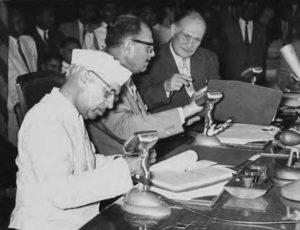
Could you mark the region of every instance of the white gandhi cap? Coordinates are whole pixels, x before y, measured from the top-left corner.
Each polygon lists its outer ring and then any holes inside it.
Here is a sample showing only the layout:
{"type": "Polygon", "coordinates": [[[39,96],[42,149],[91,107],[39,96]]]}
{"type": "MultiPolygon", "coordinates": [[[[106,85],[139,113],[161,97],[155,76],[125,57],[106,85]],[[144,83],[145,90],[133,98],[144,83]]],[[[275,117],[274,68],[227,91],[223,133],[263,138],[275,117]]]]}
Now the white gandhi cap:
{"type": "Polygon", "coordinates": [[[74,49],[72,52],[72,60],[71,64],[75,64],[78,65],[83,66],[87,69],[95,72],[109,84],[112,86],[116,85],[121,86],[129,79],[132,74],[128,69],[124,67],[116,60],[111,55],[101,51],[94,50],[74,49]]]}

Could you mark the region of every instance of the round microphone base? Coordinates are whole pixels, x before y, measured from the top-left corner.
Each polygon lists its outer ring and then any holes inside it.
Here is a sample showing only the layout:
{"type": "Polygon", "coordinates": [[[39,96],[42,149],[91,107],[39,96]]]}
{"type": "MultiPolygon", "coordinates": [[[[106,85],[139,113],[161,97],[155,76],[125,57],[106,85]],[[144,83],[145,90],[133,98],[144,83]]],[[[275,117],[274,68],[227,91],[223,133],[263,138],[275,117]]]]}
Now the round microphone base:
{"type": "Polygon", "coordinates": [[[160,219],[168,217],[171,213],[171,212],[170,208],[163,203],[162,203],[160,199],[152,193],[148,191],[142,191],[137,188],[132,188],[127,194],[124,202],[122,208],[125,212],[133,214],[147,217],[156,219],[160,219]]]}
{"type": "Polygon", "coordinates": [[[195,138],[193,143],[194,145],[207,146],[212,146],[210,147],[217,146],[221,146],[222,144],[219,139],[215,136],[206,136],[203,134],[198,134],[195,138]]]}

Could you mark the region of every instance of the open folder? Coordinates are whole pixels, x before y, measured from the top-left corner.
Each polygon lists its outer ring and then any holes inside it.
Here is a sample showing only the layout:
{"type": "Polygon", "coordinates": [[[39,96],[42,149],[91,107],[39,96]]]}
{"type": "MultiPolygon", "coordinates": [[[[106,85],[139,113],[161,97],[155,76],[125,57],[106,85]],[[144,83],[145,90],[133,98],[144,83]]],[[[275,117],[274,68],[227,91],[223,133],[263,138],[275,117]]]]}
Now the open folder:
{"type": "Polygon", "coordinates": [[[275,116],[282,97],[282,92],[279,90],[264,87],[250,84],[245,82],[238,81],[220,80],[211,80],[208,84],[208,90],[218,90],[223,92],[223,99],[215,106],[214,115],[214,119],[221,121],[225,121],[229,118],[232,118],[234,122],[246,124],[266,125],[270,125],[275,116]]]}
{"type": "Polygon", "coordinates": [[[157,164],[151,167],[151,183],[150,190],[161,194],[169,198],[179,200],[191,200],[199,197],[216,196],[222,193],[225,184],[232,176],[233,171],[212,161],[204,160],[197,161],[198,159],[196,152],[189,150],[157,164]]]}

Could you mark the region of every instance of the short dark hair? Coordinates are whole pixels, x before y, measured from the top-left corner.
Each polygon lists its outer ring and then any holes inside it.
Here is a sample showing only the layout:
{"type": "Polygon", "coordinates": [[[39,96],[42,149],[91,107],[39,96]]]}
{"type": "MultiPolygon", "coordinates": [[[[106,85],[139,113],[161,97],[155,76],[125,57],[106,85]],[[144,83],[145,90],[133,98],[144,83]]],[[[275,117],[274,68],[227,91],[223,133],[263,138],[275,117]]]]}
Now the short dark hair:
{"type": "Polygon", "coordinates": [[[60,48],[65,48],[67,45],[72,44],[77,44],[79,48],[81,48],[81,44],[80,44],[79,40],[73,37],[66,37],[61,41],[60,46],[60,48]]]}
{"type": "Polygon", "coordinates": [[[142,24],[146,24],[142,19],[136,16],[132,15],[122,15],[117,18],[117,19],[112,25],[108,27],[107,32],[106,40],[105,40],[107,48],[116,47],[120,46],[125,38],[132,36],[133,37],[137,35],[141,32],[142,28],[142,24]]]}

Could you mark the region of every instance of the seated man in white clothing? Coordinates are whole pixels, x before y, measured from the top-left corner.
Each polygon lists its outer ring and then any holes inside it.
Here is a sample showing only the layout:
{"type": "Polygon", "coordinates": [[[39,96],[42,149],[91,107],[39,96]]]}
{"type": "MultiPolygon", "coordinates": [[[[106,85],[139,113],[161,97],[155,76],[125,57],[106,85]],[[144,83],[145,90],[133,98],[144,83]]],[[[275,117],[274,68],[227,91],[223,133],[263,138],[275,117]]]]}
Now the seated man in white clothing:
{"type": "Polygon", "coordinates": [[[18,156],[16,160],[19,170],[17,174],[17,185],[16,204],[12,214],[9,227],[15,229],[30,230],[34,229],[59,230],[78,229],[97,214],[99,201],[120,195],[127,192],[132,186],[131,174],[139,172],[139,157],[121,157],[113,156],[107,157],[95,153],[94,148],[87,134],[83,119],[94,119],[104,113],[107,108],[111,109],[121,86],[131,77],[131,72],[119,64],[111,55],[99,51],[73,50],[72,64],[67,74],[67,81],[60,89],[55,88],[28,112],[22,124],[19,134],[18,156]]]}

